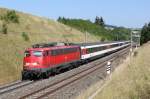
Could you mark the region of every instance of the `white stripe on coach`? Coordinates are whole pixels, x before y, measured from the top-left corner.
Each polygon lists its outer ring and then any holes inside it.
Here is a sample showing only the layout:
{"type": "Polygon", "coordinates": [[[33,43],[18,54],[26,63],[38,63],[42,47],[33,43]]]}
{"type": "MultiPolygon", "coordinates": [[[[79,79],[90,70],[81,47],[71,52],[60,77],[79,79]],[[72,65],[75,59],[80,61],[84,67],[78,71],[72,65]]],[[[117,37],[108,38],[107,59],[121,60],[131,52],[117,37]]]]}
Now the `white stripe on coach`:
{"type": "Polygon", "coordinates": [[[115,50],[129,45],[130,44],[125,44],[127,45],[118,46],[120,47],[111,48],[109,49],[96,52],[84,55],[81,56],[81,59],[85,59],[93,57],[99,55],[103,54],[107,52],[115,50]]]}
{"type": "Polygon", "coordinates": [[[121,42],[109,43],[105,44],[93,45],[85,46],[81,46],[81,49],[88,48],[98,47],[111,45],[116,44],[124,43],[129,42],[127,41],[125,42],[121,42]]]}

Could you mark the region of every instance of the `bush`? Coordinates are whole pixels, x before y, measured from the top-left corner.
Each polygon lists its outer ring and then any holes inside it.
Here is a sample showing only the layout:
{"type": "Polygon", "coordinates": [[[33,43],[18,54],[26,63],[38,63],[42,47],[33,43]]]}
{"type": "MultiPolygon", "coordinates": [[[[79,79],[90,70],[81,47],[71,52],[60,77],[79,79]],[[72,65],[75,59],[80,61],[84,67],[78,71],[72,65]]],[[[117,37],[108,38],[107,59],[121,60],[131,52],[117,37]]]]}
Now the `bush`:
{"type": "Polygon", "coordinates": [[[2,28],[2,32],[3,34],[7,34],[8,26],[8,25],[10,22],[15,23],[19,23],[19,17],[14,10],[10,11],[6,11],[8,12],[5,14],[0,16],[0,21],[1,19],[3,23],[2,28]]]}
{"type": "Polygon", "coordinates": [[[10,22],[15,23],[19,23],[19,16],[15,13],[17,12],[13,10],[11,11],[7,11],[7,13],[6,14],[1,16],[1,20],[2,20],[8,23],[10,22]]]}
{"type": "Polygon", "coordinates": [[[7,29],[8,29],[6,24],[3,24],[2,27],[2,32],[3,34],[7,34],[7,29]]]}
{"type": "Polygon", "coordinates": [[[6,15],[9,21],[13,22],[14,23],[19,23],[19,18],[15,11],[14,10],[12,11],[8,11],[6,15]]]}
{"type": "Polygon", "coordinates": [[[105,38],[103,36],[101,39],[101,42],[104,42],[105,40],[105,38]]]}
{"type": "Polygon", "coordinates": [[[22,32],[22,36],[25,41],[29,41],[30,40],[28,34],[26,32],[22,32]]]}

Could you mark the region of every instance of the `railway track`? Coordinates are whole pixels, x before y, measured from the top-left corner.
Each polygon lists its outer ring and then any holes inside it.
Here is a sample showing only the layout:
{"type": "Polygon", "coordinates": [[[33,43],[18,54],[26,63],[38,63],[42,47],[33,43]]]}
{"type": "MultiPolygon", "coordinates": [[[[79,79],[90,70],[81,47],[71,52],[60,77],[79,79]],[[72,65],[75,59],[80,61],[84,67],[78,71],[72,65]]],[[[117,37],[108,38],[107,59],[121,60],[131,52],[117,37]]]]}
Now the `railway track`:
{"type": "Polygon", "coordinates": [[[8,87],[12,86],[21,82],[21,80],[17,80],[19,81],[12,82],[12,83],[1,86],[0,85],[0,90],[1,90],[8,87]]]}
{"type": "Polygon", "coordinates": [[[0,87],[0,95],[11,92],[12,91],[20,88],[26,86],[30,84],[33,84],[33,81],[17,81],[13,83],[12,84],[6,85],[2,87],[0,87]]]}
{"type": "Polygon", "coordinates": [[[127,53],[127,50],[125,49],[122,51],[117,52],[111,55],[106,58],[99,60],[101,61],[95,62],[92,64],[91,63],[92,67],[88,68],[83,70],[68,77],[54,83],[44,87],[33,92],[29,94],[25,95],[19,98],[22,99],[27,99],[25,98],[34,99],[40,99],[45,97],[54,93],[60,89],[70,84],[79,80],[87,75],[89,75],[89,74],[94,72],[100,69],[104,66],[106,66],[106,62],[107,64],[108,60],[112,60],[111,61],[116,59],[118,57],[115,55],[123,55],[127,53]],[[117,53],[119,54],[115,54],[117,53]]]}

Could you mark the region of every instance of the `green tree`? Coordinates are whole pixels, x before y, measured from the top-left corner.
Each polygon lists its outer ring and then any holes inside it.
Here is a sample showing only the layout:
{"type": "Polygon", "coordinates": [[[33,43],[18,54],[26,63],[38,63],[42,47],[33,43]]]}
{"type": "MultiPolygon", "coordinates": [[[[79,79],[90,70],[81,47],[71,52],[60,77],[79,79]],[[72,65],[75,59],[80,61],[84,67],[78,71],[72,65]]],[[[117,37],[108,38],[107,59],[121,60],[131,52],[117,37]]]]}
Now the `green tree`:
{"type": "Polygon", "coordinates": [[[100,17],[96,16],[95,20],[95,24],[98,25],[102,26],[103,28],[105,25],[105,23],[102,17],[100,17]]]}
{"type": "Polygon", "coordinates": [[[57,20],[59,22],[66,24],[68,19],[64,18],[66,17],[61,17],[59,16],[57,20]]]}
{"type": "Polygon", "coordinates": [[[103,18],[101,16],[100,21],[100,26],[104,26],[105,24],[103,18]]]}
{"type": "Polygon", "coordinates": [[[19,23],[19,17],[14,10],[10,11],[7,11],[7,13],[1,16],[0,17],[0,18],[2,21],[3,22],[2,29],[3,34],[7,34],[8,26],[6,26],[10,23],[19,23]]]}
{"type": "Polygon", "coordinates": [[[145,24],[142,29],[141,32],[141,40],[140,38],[141,41],[140,42],[141,44],[146,43],[146,39],[145,41],[146,37],[146,34],[148,30],[147,29],[147,24],[145,24]]]}
{"type": "Polygon", "coordinates": [[[142,29],[141,32],[141,38],[140,41],[141,39],[140,43],[143,44],[149,41],[150,41],[150,22],[149,24],[145,24],[142,29]]]}
{"type": "Polygon", "coordinates": [[[59,16],[57,20],[59,22],[61,22],[62,18],[59,16]]]}
{"type": "Polygon", "coordinates": [[[95,22],[96,25],[100,25],[100,18],[97,16],[96,15],[95,22]]]}

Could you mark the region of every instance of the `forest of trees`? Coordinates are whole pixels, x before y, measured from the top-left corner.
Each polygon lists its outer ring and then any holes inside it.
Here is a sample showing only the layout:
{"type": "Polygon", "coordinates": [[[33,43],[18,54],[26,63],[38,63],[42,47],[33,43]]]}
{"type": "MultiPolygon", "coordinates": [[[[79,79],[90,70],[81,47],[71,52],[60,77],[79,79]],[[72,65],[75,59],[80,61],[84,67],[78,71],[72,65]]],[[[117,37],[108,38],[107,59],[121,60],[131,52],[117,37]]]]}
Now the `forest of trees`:
{"type": "Polygon", "coordinates": [[[150,21],[149,23],[144,25],[141,31],[141,42],[140,40],[141,44],[148,43],[146,42],[150,41],[150,21]]]}
{"type": "Polygon", "coordinates": [[[63,17],[59,17],[57,21],[69,26],[77,29],[81,31],[82,32],[88,32],[94,35],[100,36],[101,40],[103,41],[107,40],[108,41],[125,40],[129,40],[130,36],[130,29],[129,29],[122,27],[116,27],[112,29],[108,29],[104,28],[106,27],[106,25],[103,18],[101,17],[97,17],[95,18],[95,22],[91,22],[90,20],[76,19],[67,18],[63,17]]]}

